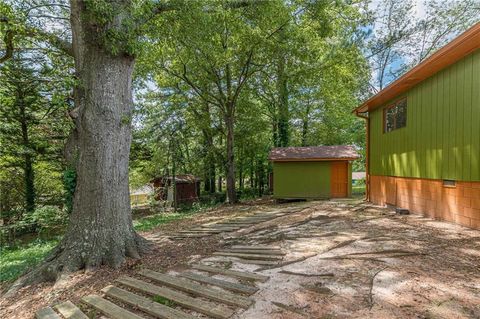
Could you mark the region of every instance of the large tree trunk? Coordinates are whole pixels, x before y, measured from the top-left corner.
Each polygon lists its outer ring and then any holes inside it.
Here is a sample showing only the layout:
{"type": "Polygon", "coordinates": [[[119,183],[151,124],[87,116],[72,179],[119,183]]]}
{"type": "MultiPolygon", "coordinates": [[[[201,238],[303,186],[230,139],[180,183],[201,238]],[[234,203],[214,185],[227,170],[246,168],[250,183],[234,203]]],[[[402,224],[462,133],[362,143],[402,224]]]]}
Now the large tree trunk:
{"type": "MultiPolygon", "coordinates": [[[[237,199],[235,185],[235,174],[234,151],[234,117],[233,112],[228,111],[225,117],[225,121],[227,132],[227,138],[226,142],[227,146],[227,155],[226,168],[227,170],[226,183],[227,199],[228,203],[232,204],[237,202],[237,199]]],[[[233,107],[228,107],[229,110],[233,107]]]]}
{"type": "Polygon", "coordinates": [[[75,110],[70,113],[75,120],[75,131],[70,140],[70,158],[75,160],[77,179],[73,208],[68,229],[61,242],[38,268],[18,280],[12,288],[46,280],[57,280],[61,275],[82,269],[91,269],[103,264],[118,268],[127,257],[137,258],[148,249],[147,242],[135,232],[132,221],[129,194],[128,168],[131,137],[132,93],[132,74],[134,63],[133,57],[120,53],[114,55],[102,47],[102,42],[97,36],[94,23],[88,21],[83,4],[79,1],[71,0],[71,17],[76,74],[79,82],[75,92],[75,110]]]}

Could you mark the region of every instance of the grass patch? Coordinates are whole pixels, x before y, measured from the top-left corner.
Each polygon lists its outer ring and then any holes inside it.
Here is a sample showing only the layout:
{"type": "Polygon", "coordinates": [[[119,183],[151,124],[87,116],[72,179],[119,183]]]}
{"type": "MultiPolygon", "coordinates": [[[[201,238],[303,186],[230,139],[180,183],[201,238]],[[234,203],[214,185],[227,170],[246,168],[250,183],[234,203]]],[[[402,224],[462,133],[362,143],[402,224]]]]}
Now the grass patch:
{"type": "Polygon", "coordinates": [[[366,185],[364,184],[362,185],[356,185],[352,186],[352,194],[357,195],[361,195],[365,194],[366,190],[366,185]]]}
{"type": "Polygon", "coordinates": [[[176,305],[173,301],[161,296],[157,295],[153,297],[152,296],[153,301],[160,303],[166,306],[173,307],[176,305]]]}
{"type": "MultiPolygon", "coordinates": [[[[28,269],[36,265],[55,247],[59,240],[59,236],[55,238],[46,240],[36,239],[28,244],[24,244],[13,247],[0,247],[0,283],[12,281],[16,279],[28,269]]],[[[197,203],[189,207],[181,207],[177,213],[161,213],[140,218],[134,221],[134,226],[137,231],[148,231],[162,224],[166,224],[178,220],[191,217],[193,215],[204,211],[209,208],[217,206],[220,204],[206,203],[203,204],[197,203]]]]}
{"type": "Polygon", "coordinates": [[[191,206],[187,207],[188,206],[179,207],[179,211],[175,213],[171,212],[164,212],[149,216],[144,217],[134,220],[134,228],[139,231],[149,231],[160,225],[169,223],[178,220],[191,217],[192,215],[203,212],[206,210],[221,205],[218,203],[195,203],[191,206]]]}
{"type": "Polygon", "coordinates": [[[55,239],[46,241],[38,240],[31,243],[26,246],[11,248],[2,248],[0,252],[0,282],[12,281],[18,278],[23,272],[39,263],[51,249],[55,247],[58,242],[58,239],[55,239]]]}
{"type": "Polygon", "coordinates": [[[147,231],[151,230],[159,225],[169,223],[173,221],[185,218],[191,215],[187,213],[160,213],[156,215],[147,216],[134,221],[134,228],[139,231],[147,231]]]}

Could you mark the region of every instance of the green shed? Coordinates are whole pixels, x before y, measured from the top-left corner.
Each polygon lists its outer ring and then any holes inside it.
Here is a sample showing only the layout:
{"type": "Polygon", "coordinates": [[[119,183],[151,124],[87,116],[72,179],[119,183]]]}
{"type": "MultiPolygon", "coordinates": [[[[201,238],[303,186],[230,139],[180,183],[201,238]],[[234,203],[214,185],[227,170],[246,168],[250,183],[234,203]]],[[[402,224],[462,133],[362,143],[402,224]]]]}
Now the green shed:
{"type": "Polygon", "coordinates": [[[298,147],[290,147],[276,148],[272,149],[269,156],[269,160],[273,162],[273,192],[274,198],[283,199],[320,199],[349,197],[351,194],[351,179],[352,173],[351,162],[359,157],[354,147],[349,145],[338,145],[334,146],[298,147]]]}

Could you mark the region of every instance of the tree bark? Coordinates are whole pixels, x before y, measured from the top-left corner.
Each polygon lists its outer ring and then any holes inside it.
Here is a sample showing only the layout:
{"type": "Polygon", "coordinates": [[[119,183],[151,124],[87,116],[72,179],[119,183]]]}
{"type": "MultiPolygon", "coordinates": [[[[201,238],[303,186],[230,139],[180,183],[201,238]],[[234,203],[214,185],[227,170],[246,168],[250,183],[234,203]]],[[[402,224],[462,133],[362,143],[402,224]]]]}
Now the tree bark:
{"type": "MultiPolygon", "coordinates": [[[[289,145],[289,120],[288,97],[288,88],[287,84],[288,78],[285,69],[286,62],[286,58],[285,54],[280,47],[277,60],[277,84],[278,103],[277,101],[278,109],[278,143],[280,147],[285,147],[289,145]]],[[[283,35],[283,32],[280,34],[283,35]]]]}
{"type": "Polygon", "coordinates": [[[67,232],[60,243],[39,267],[17,281],[9,291],[14,292],[18,287],[47,280],[52,281],[57,280],[60,276],[82,269],[91,269],[104,264],[118,268],[127,257],[138,258],[148,250],[148,243],[134,231],[132,220],[129,193],[128,169],[131,138],[132,92],[132,73],[134,65],[134,58],[122,52],[114,54],[105,48],[97,32],[95,21],[90,21],[83,2],[71,0],[71,22],[72,26],[75,69],[79,83],[74,92],[75,110],[70,113],[75,122],[75,130],[69,139],[70,159],[75,162],[77,181],[74,197],[74,203],[67,232]]]}
{"type": "Polygon", "coordinates": [[[303,120],[302,121],[302,137],[301,142],[302,140],[302,145],[300,146],[308,146],[307,140],[309,127],[310,106],[310,105],[311,104],[307,104],[306,107],[306,109],[303,120]]]}
{"type": "Polygon", "coordinates": [[[234,124],[233,106],[227,106],[227,113],[225,116],[225,121],[227,132],[227,137],[226,141],[227,147],[227,152],[226,171],[227,169],[226,183],[227,199],[228,203],[232,204],[237,202],[237,199],[235,185],[235,174],[234,151],[234,124]]]}
{"type": "Polygon", "coordinates": [[[235,183],[236,177],[235,172],[234,149],[234,136],[235,114],[236,101],[235,100],[232,87],[232,81],[231,66],[227,63],[225,67],[226,80],[226,98],[224,112],[224,119],[227,133],[226,140],[227,155],[226,162],[226,185],[227,203],[233,204],[237,202],[235,183]]]}

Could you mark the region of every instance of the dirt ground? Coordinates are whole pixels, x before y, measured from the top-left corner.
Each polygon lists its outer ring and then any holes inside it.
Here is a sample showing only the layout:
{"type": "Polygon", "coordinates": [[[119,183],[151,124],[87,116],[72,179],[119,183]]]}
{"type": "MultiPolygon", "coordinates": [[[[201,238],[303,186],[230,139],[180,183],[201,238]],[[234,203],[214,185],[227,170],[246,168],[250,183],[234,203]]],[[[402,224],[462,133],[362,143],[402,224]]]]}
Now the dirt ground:
{"type": "Polygon", "coordinates": [[[207,264],[229,263],[233,269],[255,271],[270,276],[268,282],[256,284],[261,289],[252,296],[256,303],[248,309],[237,313],[234,318],[423,318],[480,318],[480,231],[429,219],[416,215],[399,216],[389,209],[372,206],[357,200],[344,200],[276,205],[269,201],[254,202],[250,204],[222,208],[163,226],[143,235],[154,242],[154,249],[151,254],[140,260],[131,260],[118,270],[102,269],[94,273],[79,273],[53,286],[46,284],[24,288],[13,298],[0,300],[0,318],[32,318],[35,310],[67,299],[77,303],[82,296],[98,292],[120,275],[135,273],[141,267],[157,270],[179,271],[200,260],[207,264]],[[268,211],[286,207],[298,207],[303,209],[298,212],[231,233],[201,238],[194,238],[172,241],[165,236],[193,225],[258,211],[268,211]],[[214,251],[233,244],[256,244],[280,246],[286,254],[283,266],[262,266],[240,263],[235,258],[211,256],[214,251]]]}

